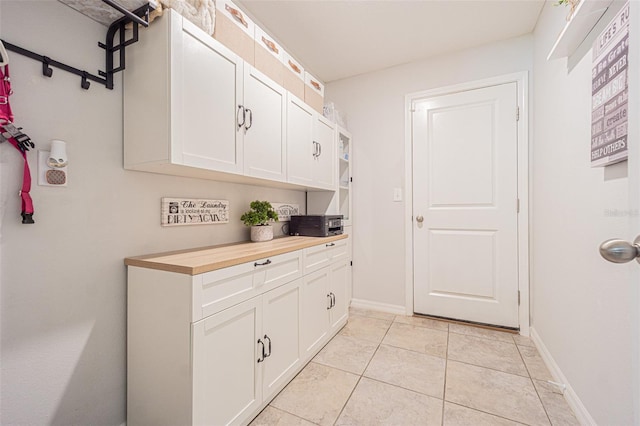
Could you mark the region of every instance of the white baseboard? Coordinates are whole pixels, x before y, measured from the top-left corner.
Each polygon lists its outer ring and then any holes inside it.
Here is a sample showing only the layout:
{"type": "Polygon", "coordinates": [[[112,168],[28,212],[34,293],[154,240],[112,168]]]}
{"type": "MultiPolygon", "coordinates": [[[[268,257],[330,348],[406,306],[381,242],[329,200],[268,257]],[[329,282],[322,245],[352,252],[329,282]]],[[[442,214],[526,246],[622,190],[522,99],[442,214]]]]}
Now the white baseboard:
{"type": "Polygon", "coordinates": [[[397,315],[406,315],[406,310],[405,306],[399,305],[395,305],[372,301],[360,299],[351,299],[351,306],[355,308],[365,309],[383,312],[390,313],[397,315]]]}
{"type": "Polygon", "coordinates": [[[575,392],[565,376],[536,331],[534,327],[530,327],[531,338],[544,362],[549,370],[555,381],[566,385],[566,389],[564,395],[569,405],[572,409],[577,419],[581,425],[588,426],[597,426],[597,424],[588,411],[575,392]]]}

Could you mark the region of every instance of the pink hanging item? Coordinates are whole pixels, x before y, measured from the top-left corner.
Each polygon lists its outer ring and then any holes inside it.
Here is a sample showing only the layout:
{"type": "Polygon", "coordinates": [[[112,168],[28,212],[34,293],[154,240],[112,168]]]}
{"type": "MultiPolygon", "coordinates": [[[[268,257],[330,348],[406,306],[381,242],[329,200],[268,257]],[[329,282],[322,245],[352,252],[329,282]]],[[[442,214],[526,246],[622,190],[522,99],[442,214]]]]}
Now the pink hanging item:
{"type": "Polygon", "coordinates": [[[30,148],[34,148],[35,145],[27,135],[21,132],[22,128],[17,128],[13,123],[14,118],[9,101],[9,97],[12,93],[9,72],[8,57],[4,48],[0,41],[0,55],[2,56],[0,64],[0,142],[7,141],[20,152],[24,160],[24,167],[22,188],[20,192],[20,196],[22,201],[22,224],[34,224],[33,216],[34,212],[33,203],[29,193],[31,188],[31,176],[26,153],[30,148]]]}

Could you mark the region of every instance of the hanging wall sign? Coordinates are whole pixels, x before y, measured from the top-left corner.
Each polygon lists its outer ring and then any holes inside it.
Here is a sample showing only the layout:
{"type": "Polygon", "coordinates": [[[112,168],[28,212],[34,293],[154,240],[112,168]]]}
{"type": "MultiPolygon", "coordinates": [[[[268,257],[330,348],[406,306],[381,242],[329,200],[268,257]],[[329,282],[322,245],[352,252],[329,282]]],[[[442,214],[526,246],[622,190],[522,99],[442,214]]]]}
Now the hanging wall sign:
{"type": "Polygon", "coordinates": [[[596,167],[610,165],[627,159],[628,151],[627,129],[628,125],[628,60],[629,28],[629,3],[627,3],[593,43],[592,92],[592,120],[591,143],[591,166],[596,167]]]}
{"type": "Polygon", "coordinates": [[[279,221],[290,221],[291,215],[299,215],[299,204],[283,203],[271,203],[274,210],[278,213],[279,221]]]}
{"type": "Polygon", "coordinates": [[[200,225],[207,224],[229,223],[229,201],[225,200],[197,199],[169,198],[162,198],[161,213],[162,217],[161,222],[162,226],[200,225]]]}

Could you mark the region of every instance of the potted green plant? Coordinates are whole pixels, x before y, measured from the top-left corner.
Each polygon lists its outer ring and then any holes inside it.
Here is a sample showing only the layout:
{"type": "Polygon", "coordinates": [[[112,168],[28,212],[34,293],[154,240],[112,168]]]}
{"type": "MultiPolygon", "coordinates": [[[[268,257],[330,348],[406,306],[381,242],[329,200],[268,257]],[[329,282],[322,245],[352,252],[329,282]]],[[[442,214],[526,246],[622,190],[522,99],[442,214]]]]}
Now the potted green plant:
{"type": "Polygon", "coordinates": [[[273,229],[269,222],[274,221],[278,221],[278,215],[269,202],[256,200],[250,203],[250,209],[241,216],[241,219],[246,226],[251,226],[251,241],[258,242],[273,240],[273,229]]]}

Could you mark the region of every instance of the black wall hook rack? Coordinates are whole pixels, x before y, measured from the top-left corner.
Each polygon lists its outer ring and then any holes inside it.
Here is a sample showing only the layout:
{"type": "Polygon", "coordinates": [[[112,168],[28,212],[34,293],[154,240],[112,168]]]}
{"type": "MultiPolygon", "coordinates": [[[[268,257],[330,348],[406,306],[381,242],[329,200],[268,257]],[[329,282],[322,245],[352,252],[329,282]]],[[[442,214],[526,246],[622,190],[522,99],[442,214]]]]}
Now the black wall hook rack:
{"type": "Polygon", "coordinates": [[[107,32],[106,43],[98,43],[99,47],[105,49],[105,71],[100,71],[98,76],[68,65],[43,55],[38,54],[3,40],[1,40],[7,50],[26,56],[42,63],[42,74],[47,77],[52,77],[53,73],[52,67],[58,68],[81,77],[81,87],[86,90],[90,88],[90,81],[102,84],[111,91],[114,87],[114,74],[125,69],[125,47],[138,41],[139,25],[149,26],[149,12],[156,8],[149,3],[131,12],[112,0],[101,0],[125,15],[111,24],[107,32]],[[128,24],[132,24],[133,34],[129,40],[125,39],[125,29],[128,24]],[[119,52],[119,64],[115,68],[114,61],[114,55],[119,52]],[[113,44],[117,33],[119,36],[118,44],[113,44]]]}

